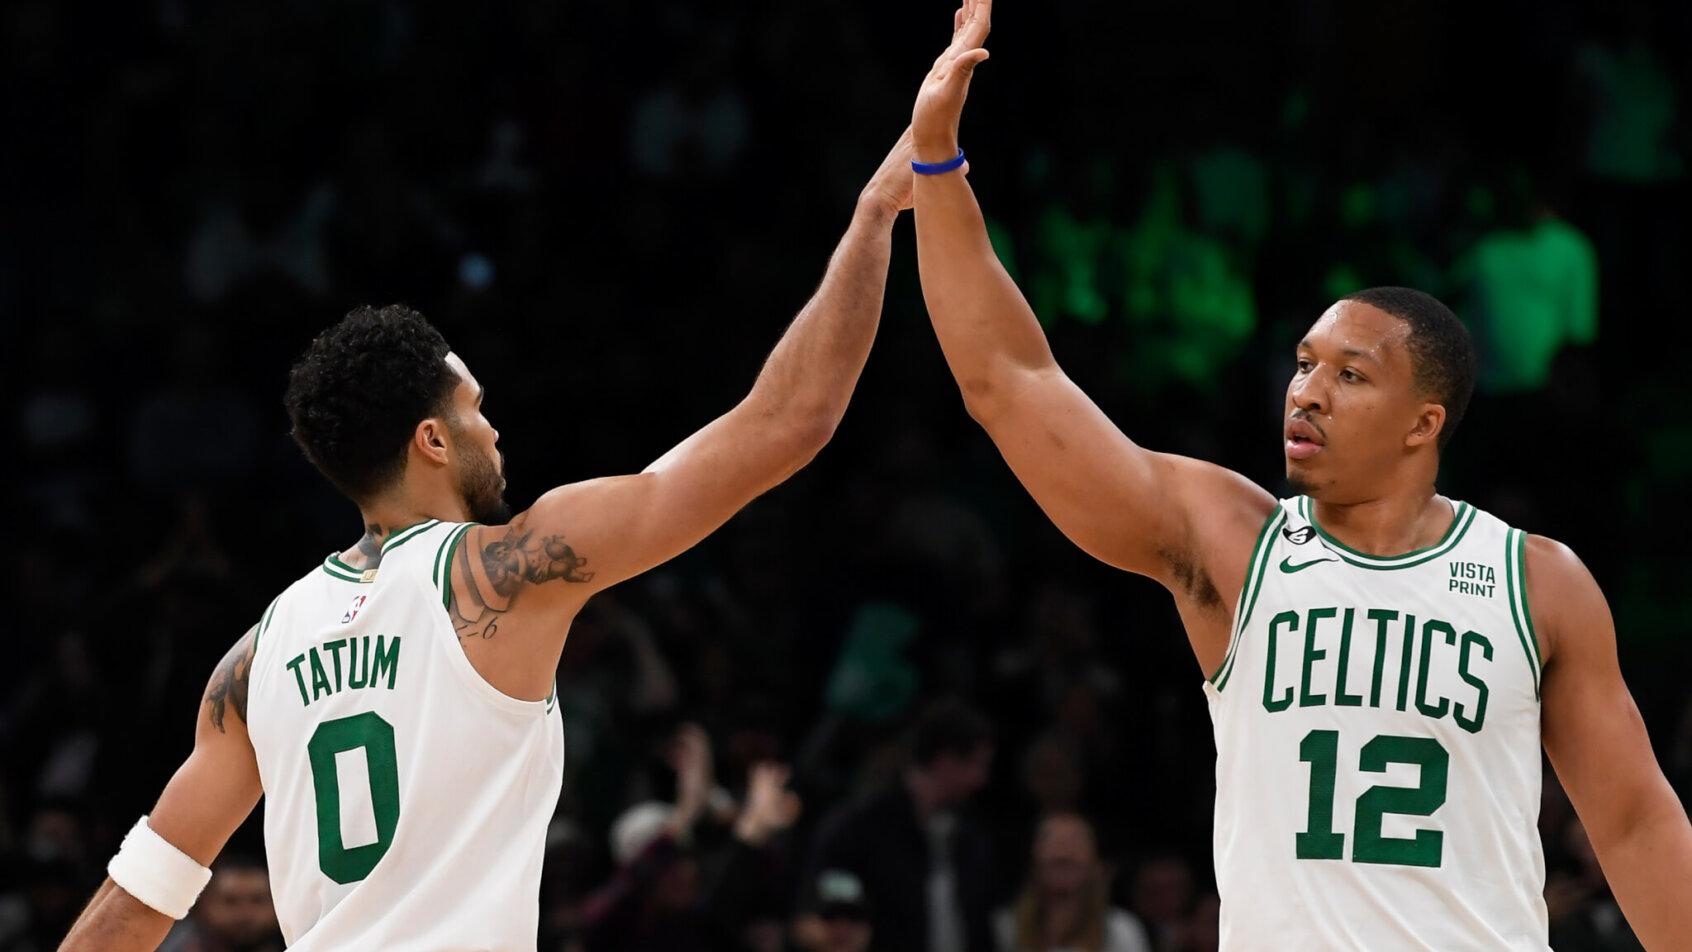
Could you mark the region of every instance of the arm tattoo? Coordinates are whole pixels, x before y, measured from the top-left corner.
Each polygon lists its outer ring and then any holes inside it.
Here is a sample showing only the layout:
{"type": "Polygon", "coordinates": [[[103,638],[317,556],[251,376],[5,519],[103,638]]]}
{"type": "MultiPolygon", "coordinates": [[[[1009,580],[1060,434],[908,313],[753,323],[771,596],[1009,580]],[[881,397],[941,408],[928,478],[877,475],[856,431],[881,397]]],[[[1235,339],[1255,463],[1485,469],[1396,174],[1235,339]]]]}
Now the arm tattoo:
{"type": "Polygon", "coordinates": [[[489,640],[496,634],[501,616],[510,610],[524,586],[541,584],[558,579],[574,583],[591,582],[595,572],[585,570],[588,559],[578,555],[559,533],[537,538],[534,531],[525,529],[521,517],[498,538],[481,535],[478,551],[472,551],[471,533],[467,533],[452,557],[458,584],[452,585],[449,613],[461,640],[475,636],[489,640]]]}
{"type": "Polygon", "coordinates": [[[249,680],[256,644],[256,624],[234,645],[219,664],[205,693],[204,702],[209,706],[212,723],[221,732],[226,732],[225,723],[226,709],[232,706],[236,715],[245,723],[247,717],[249,680]]]}

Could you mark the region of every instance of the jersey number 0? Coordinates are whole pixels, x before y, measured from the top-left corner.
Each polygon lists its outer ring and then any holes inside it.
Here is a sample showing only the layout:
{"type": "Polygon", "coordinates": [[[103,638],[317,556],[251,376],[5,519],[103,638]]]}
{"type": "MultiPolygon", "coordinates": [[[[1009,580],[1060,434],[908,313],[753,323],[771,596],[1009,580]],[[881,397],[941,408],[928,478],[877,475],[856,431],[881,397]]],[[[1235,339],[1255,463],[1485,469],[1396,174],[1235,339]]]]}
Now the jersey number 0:
{"type": "Polygon", "coordinates": [[[394,728],[376,713],[368,712],[324,722],[316,728],[307,746],[315,791],[319,862],[322,873],[342,885],[361,881],[370,873],[392,844],[399,816],[398,775],[394,728]],[[342,822],[342,795],[337,754],[363,749],[368,767],[370,801],[376,829],[376,842],[350,847],[345,845],[342,822]]]}

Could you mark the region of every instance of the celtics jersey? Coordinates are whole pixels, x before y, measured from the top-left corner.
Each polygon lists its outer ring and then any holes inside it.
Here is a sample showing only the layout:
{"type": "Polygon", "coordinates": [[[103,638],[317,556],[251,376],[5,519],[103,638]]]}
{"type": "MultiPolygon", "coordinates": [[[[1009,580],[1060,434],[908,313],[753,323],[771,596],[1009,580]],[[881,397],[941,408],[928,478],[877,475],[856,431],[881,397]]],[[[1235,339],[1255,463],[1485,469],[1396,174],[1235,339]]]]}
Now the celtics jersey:
{"type": "Polygon", "coordinates": [[[1541,785],[1539,655],[1522,585],[1523,533],[1463,503],[1453,503],[1455,521],[1438,545],[1395,557],[1375,557],[1347,548],[1316,525],[1310,499],[1283,500],[1261,530],[1238,605],[1227,659],[1206,685],[1218,751],[1214,852],[1221,901],[1221,948],[1446,952],[1548,949],[1543,862],[1537,828],[1541,785]]]}
{"type": "Polygon", "coordinates": [[[467,660],[445,610],[454,547],[469,527],[430,521],[394,534],[384,547],[379,569],[361,572],[332,557],[277,597],[261,619],[249,682],[248,725],[267,802],[264,827],[274,901],[283,934],[292,952],[365,949],[405,952],[536,949],[539,883],[545,837],[562,786],[563,730],[554,702],[514,700],[488,684],[467,660]]]}

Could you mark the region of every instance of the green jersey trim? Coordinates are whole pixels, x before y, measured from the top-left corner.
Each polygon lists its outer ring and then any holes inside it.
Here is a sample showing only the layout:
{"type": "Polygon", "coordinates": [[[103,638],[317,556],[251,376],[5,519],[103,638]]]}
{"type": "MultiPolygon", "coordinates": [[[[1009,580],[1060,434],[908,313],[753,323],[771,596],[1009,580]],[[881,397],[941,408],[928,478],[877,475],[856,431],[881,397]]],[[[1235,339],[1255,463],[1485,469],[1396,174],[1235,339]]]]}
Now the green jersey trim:
{"type": "Polygon", "coordinates": [[[439,523],[437,519],[431,519],[395,532],[382,547],[381,551],[385,554],[390,550],[399,546],[421,534],[439,523]]]}
{"type": "Polygon", "coordinates": [[[322,567],[325,572],[335,578],[356,583],[366,583],[374,579],[365,579],[366,573],[349,566],[334,555],[330,555],[322,567]]]}
{"type": "Polygon", "coordinates": [[[1526,533],[1518,529],[1509,529],[1506,539],[1506,565],[1507,589],[1512,617],[1532,674],[1536,700],[1540,700],[1540,677],[1542,666],[1537,640],[1528,608],[1525,590],[1525,543],[1526,533]]]}
{"type": "Polygon", "coordinates": [[[1286,510],[1278,505],[1275,511],[1266,520],[1255,543],[1246,578],[1241,590],[1228,651],[1221,665],[1210,680],[1218,692],[1224,689],[1235,663],[1242,636],[1262,586],[1263,577],[1267,572],[1275,534],[1286,521],[1286,510]]]}
{"type": "Polygon", "coordinates": [[[281,595],[275,597],[261,617],[260,621],[256,627],[254,638],[255,649],[259,639],[271,624],[276,608],[279,603],[281,595]]]}
{"type": "Polygon", "coordinates": [[[1453,501],[1454,517],[1443,538],[1432,546],[1391,557],[1374,556],[1349,547],[1329,534],[1316,522],[1309,497],[1300,497],[1298,502],[1300,514],[1337,555],[1351,565],[1374,570],[1389,570],[1414,567],[1435,559],[1454,549],[1474,522],[1477,510],[1462,501],[1453,501]]]}
{"type": "Polygon", "coordinates": [[[469,522],[450,532],[436,553],[433,576],[434,583],[441,593],[444,608],[450,609],[451,592],[450,574],[453,557],[459,541],[477,524],[469,522]]]}

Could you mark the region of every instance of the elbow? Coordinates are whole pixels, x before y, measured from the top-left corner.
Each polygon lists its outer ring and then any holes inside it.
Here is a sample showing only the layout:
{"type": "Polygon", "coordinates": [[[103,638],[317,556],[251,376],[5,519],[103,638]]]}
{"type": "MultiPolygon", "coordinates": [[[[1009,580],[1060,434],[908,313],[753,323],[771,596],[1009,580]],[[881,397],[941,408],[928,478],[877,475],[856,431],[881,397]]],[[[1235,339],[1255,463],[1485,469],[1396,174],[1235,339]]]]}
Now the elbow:
{"type": "Polygon", "coordinates": [[[993,382],[984,377],[959,378],[958,384],[966,412],[975,422],[984,427],[990,427],[992,423],[1003,412],[1002,388],[996,387],[993,382]]]}
{"type": "Polygon", "coordinates": [[[779,422],[771,421],[775,439],[782,449],[782,455],[789,461],[792,471],[809,464],[831,440],[844,413],[823,409],[813,409],[794,413],[779,422]]]}
{"type": "Polygon", "coordinates": [[[843,414],[835,413],[819,413],[811,415],[795,424],[791,439],[796,456],[801,458],[801,465],[807,464],[818,455],[833,437],[843,414]]]}

